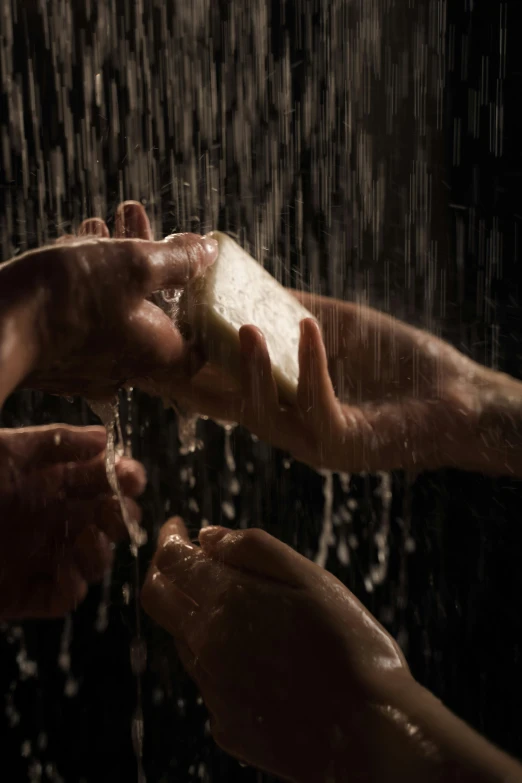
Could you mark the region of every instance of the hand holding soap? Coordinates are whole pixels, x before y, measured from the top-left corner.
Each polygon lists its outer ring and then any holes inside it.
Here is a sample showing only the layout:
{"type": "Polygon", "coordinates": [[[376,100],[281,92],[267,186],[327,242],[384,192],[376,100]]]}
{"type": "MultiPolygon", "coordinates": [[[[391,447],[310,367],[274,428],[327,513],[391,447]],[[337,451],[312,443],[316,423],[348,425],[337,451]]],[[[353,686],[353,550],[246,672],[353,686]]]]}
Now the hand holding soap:
{"type": "Polygon", "coordinates": [[[239,378],[240,364],[239,329],[245,325],[254,325],[261,330],[265,338],[272,365],[272,370],[282,401],[292,404],[296,398],[299,373],[298,354],[301,320],[313,317],[306,309],[255,260],[227,235],[220,232],[214,232],[210,235],[219,241],[219,254],[217,259],[204,275],[188,285],[183,294],[180,303],[180,316],[190,326],[196,341],[201,343],[210,361],[225,369],[234,377],[239,378]]]}

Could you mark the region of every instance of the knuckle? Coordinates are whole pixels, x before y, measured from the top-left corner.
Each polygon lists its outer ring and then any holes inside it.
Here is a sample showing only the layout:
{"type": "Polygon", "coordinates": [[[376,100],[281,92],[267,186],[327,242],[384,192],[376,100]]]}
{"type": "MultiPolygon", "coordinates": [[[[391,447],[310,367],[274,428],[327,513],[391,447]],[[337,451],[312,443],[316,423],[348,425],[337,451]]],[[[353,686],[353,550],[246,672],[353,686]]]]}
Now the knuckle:
{"type": "Polygon", "coordinates": [[[144,290],[150,277],[150,259],[142,243],[137,240],[124,240],[119,242],[117,247],[119,271],[130,286],[131,290],[140,291],[144,290]]]}

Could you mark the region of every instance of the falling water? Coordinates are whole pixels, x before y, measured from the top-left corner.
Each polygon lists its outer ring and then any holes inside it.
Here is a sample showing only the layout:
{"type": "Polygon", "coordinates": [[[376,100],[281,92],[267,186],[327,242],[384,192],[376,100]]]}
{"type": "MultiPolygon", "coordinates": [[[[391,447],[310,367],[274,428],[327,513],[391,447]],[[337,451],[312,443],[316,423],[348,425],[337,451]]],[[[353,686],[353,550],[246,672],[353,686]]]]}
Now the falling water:
{"type": "Polygon", "coordinates": [[[328,557],[329,547],[335,543],[335,539],[333,533],[333,522],[332,518],[333,502],[333,473],[329,471],[323,474],[324,478],[323,490],[324,500],[322,527],[319,539],[318,550],[315,561],[319,565],[325,569],[328,557]]]}
{"type": "MultiPolygon", "coordinates": [[[[121,515],[129,535],[131,552],[134,558],[134,587],[135,635],[130,644],[131,669],[136,679],[136,706],[131,725],[132,742],[137,762],[137,783],[147,783],[143,766],[143,749],[144,727],[142,697],[142,676],[146,668],[147,654],[146,642],[141,633],[140,584],[140,573],[138,551],[147,541],[146,533],[135,520],[130,518],[116,473],[116,459],[124,454],[128,457],[132,457],[132,390],[127,391],[128,415],[124,438],[121,428],[118,400],[107,402],[90,401],[90,406],[103,423],[107,431],[106,466],[107,480],[119,503],[121,515]],[[119,449],[116,446],[116,434],[118,434],[119,449]]],[[[97,621],[97,630],[104,630],[107,608],[107,594],[104,589],[97,621]]]]}

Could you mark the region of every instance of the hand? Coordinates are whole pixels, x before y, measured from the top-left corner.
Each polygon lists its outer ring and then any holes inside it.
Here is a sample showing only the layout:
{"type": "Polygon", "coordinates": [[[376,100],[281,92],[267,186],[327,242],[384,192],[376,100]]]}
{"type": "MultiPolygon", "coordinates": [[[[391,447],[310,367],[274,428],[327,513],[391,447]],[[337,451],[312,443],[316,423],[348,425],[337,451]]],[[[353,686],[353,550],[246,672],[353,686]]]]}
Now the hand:
{"type": "Polygon", "coordinates": [[[173,635],[182,663],[198,685],[211,716],[211,731],[218,744],[238,759],[288,780],[313,782],[346,780],[349,771],[355,780],[362,780],[374,739],[363,734],[375,695],[383,683],[392,681],[401,689],[413,681],[398,646],[339,580],[259,529],[235,532],[213,527],[200,530],[200,548],[191,544],[181,519],[172,519],[161,530],[158,549],[141,595],[145,610],[173,635]]]}
{"type": "MultiPolygon", "coordinates": [[[[506,449],[515,436],[515,420],[522,420],[522,386],[511,379],[480,366],[443,341],[426,332],[414,328],[370,308],[295,292],[300,301],[318,318],[323,335],[312,319],[302,322],[298,407],[285,410],[280,407],[265,341],[259,330],[247,325],[240,332],[242,359],[242,386],[241,390],[217,368],[207,365],[191,381],[175,381],[176,395],[181,406],[217,418],[243,423],[257,435],[314,467],[350,472],[399,469],[421,470],[452,466],[495,473],[520,472],[522,459],[506,449]],[[514,396],[518,401],[518,414],[506,403],[504,424],[494,425],[504,400],[514,396]],[[509,384],[517,388],[508,393],[509,384]]],[[[522,437],[516,452],[522,454],[522,437]]]]}
{"type": "Polygon", "coordinates": [[[215,260],[218,245],[215,240],[190,234],[174,235],[160,242],[137,238],[145,233],[148,222],[141,205],[127,201],[117,211],[115,239],[110,239],[106,225],[100,220],[88,220],[82,224],[79,237],[67,237],[54,245],[26,253],[0,267],[0,332],[7,347],[18,337],[11,360],[19,366],[22,349],[28,366],[18,368],[18,374],[31,372],[27,382],[34,387],[56,393],[79,394],[90,398],[111,396],[117,388],[131,378],[153,378],[155,372],[187,372],[189,359],[184,342],[170,318],[148,299],[154,290],[181,287],[215,260]]]}
{"type": "MultiPolygon", "coordinates": [[[[104,462],[105,432],[101,427],[68,427],[61,424],[44,427],[15,430],[0,430],[0,620],[59,617],[69,612],[85,597],[89,583],[101,580],[112,559],[112,543],[121,540],[126,534],[118,503],[112,494],[107,481],[104,462]]],[[[139,507],[133,499],[144,489],[145,477],[141,465],[129,459],[121,459],[116,469],[127,510],[131,518],[139,523],[141,516],[139,507]]]]}

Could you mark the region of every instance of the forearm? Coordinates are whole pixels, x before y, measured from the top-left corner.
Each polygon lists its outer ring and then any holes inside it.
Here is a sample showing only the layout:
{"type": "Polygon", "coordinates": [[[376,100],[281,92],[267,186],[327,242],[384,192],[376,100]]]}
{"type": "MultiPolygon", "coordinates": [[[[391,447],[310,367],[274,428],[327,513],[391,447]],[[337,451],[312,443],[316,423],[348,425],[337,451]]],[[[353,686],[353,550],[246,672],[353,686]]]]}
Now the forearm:
{"type": "Polygon", "coordinates": [[[370,710],[367,735],[372,740],[368,749],[368,776],[360,778],[368,783],[396,783],[474,783],[514,783],[522,780],[522,766],[488,742],[448,710],[430,693],[412,680],[409,685],[388,693],[387,700],[377,700],[370,710]]]}

